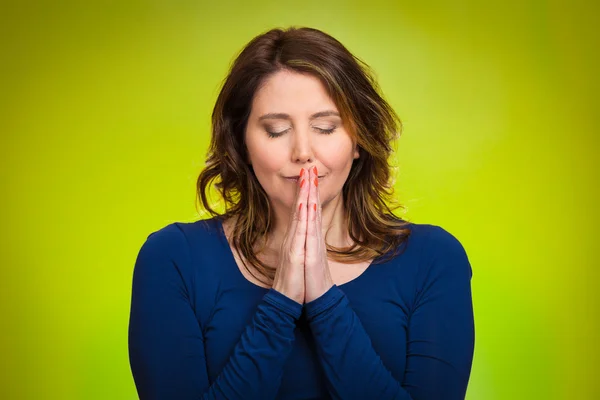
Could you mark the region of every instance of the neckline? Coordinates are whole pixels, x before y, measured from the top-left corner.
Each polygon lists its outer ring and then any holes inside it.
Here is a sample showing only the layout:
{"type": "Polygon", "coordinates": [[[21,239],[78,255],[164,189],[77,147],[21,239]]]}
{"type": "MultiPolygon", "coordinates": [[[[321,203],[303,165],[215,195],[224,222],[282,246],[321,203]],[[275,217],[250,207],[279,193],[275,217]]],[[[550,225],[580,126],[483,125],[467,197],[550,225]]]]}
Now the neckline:
{"type": "MultiPolygon", "coordinates": [[[[221,218],[215,217],[214,222],[216,226],[216,229],[223,240],[228,253],[229,260],[233,265],[239,277],[249,285],[264,291],[269,291],[271,288],[264,287],[257,284],[247,279],[243,274],[238,265],[234,255],[233,250],[230,245],[224,230],[223,224],[223,220],[221,218]]],[[[372,269],[373,263],[382,256],[378,256],[371,261],[364,271],[353,279],[342,284],[335,284],[335,286],[340,287],[346,287],[350,285],[360,279],[365,279],[364,276],[372,269]]]]}

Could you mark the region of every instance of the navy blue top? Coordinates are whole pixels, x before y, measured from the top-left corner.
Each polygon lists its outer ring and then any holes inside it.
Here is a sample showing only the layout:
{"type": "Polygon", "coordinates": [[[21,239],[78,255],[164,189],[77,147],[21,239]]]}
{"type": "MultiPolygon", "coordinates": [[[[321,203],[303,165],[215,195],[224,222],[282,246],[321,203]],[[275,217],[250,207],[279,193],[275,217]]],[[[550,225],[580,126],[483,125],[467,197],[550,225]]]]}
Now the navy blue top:
{"type": "Polygon", "coordinates": [[[320,297],[302,306],[273,289],[262,288],[247,280],[237,266],[219,219],[214,218],[190,223],[173,223],[151,234],[141,248],[135,262],[129,332],[130,365],[140,399],[360,399],[445,400],[464,399],[470,372],[474,347],[474,323],[470,284],[472,270],[463,246],[454,236],[438,226],[410,223],[411,235],[402,245],[403,252],[391,260],[377,264],[379,258],[354,280],[334,287],[320,297]]]}

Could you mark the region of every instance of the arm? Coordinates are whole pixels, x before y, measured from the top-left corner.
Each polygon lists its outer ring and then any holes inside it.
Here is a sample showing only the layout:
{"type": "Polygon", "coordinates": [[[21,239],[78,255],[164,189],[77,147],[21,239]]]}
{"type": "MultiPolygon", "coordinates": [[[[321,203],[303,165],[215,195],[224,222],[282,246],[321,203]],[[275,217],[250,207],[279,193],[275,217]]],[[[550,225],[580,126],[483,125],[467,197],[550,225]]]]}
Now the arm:
{"type": "Polygon", "coordinates": [[[305,305],[307,315],[317,346],[318,355],[326,375],[331,396],[336,399],[357,399],[368,398],[405,400],[464,399],[469,377],[474,347],[474,327],[470,283],[472,271],[463,246],[452,236],[442,230],[439,246],[427,269],[423,271],[423,284],[418,293],[410,316],[407,349],[407,363],[403,382],[398,382],[387,369],[374,349],[367,334],[345,295],[336,285],[321,297],[305,305]]]}
{"type": "Polygon", "coordinates": [[[209,382],[205,358],[203,334],[190,303],[188,292],[182,273],[191,262],[189,247],[182,231],[174,224],[150,235],[140,250],[134,269],[129,335],[130,364],[140,399],[144,400],[153,399],[274,399],[279,388],[283,366],[291,351],[294,338],[295,320],[300,316],[302,306],[273,290],[268,291],[259,305],[252,321],[244,331],[227,364],[213,383],[209,382]]]}

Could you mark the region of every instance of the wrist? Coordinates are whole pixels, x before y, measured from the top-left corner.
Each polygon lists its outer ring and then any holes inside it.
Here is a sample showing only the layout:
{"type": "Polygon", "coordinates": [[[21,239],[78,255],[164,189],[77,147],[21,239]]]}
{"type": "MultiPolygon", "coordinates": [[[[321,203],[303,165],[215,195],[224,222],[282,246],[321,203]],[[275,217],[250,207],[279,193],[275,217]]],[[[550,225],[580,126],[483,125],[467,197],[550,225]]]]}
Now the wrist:
{"type": "Polygon", "coordinates": [[[328,291],[335,285],[330,279],[328,280],[322,280],[315,282],[311,284],[307,284],[306,294],[304,302],[305,304],[312,301],[316,300],[328,291]]]}

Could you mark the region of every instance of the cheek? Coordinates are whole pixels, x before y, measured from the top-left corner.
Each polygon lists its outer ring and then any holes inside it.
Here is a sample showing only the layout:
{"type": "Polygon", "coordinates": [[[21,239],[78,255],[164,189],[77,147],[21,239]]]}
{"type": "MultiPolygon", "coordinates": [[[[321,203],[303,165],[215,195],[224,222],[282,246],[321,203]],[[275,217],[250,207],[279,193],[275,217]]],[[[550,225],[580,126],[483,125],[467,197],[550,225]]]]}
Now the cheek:
{"type": "Polygon", "coordinates": [[[318,159],[332,172],[338,173],[347,169],[351,166],[353,159],[352,143],[348,140],[341,141],[324,141],[318,146],[319,150],[318,159]]]}
{"type": "Polygon", "coordinates": [[[280,169],[283,162],[283,157],[284,151],[278,143],[270,143],[262,140],[249,143],[247,146],[250,160],[254,169],[256,174],[263,172],[276,171],[280,169]]]}
{"type": "Polygon", "coordinates": [[[277,154],[270,151],[262,151],[256,155],[253,159],[253,166],[256,173],[268,173],[275,172],[279,170],[282,163],[279,156],[278,158],[277,154]]]}
{"type": "Polygon", "coordinates": [[[249,157],[255,174],[260,184],[269,196],[270,194],[279,190],[276,186],[278,184],[274,176],[278,174],[285,165],[285,153],[284,149],[281,149],[273,143],[266,143],[254,143],[248,146],[249,157]]]}

